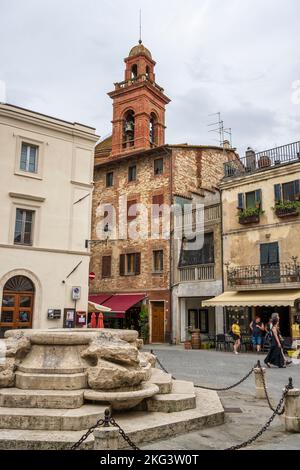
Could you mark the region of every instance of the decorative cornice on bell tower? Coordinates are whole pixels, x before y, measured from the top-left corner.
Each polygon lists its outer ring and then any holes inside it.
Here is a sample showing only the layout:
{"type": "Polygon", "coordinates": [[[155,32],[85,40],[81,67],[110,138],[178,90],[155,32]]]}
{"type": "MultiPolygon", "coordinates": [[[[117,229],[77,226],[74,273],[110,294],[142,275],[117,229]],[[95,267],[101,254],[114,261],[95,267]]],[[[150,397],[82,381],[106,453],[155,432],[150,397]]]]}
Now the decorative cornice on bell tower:
{"type": "Polygon", "coordinates": [[[121,82],[115,83],[115,90],[107,94],[113,99],[113,119],[112,148],[111,157],[132,151],[144,150],[165,144],[165,107],[171,100],[164,94],[164,90],[155,81],[155,77],[154,68],[156,64],[152,57],[151,52],[144,46],[140,40],[138,45],[134,46],[131,50],[128,57],[124,59],[126,65],[125,70],[125,80],[121,82]]]}

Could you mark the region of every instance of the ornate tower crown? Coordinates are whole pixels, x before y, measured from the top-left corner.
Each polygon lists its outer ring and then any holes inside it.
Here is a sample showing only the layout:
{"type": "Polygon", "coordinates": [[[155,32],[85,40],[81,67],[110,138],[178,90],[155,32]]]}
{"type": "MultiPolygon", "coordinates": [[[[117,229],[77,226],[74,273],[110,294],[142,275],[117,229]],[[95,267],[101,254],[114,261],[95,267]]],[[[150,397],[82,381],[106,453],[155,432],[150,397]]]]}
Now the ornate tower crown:
{"type": "Polygon", "coordinates": [[[151,52],[144,46],[140,40],[138,44],[131,49],[128,57],[124,59],[126,65],[125,70],[125,80],[121,82],[115,83],[115,90],[108,94],[113,100],[113,118],[112,155],[117,155],[125,152],[137,150],[144,150],[164,144],[165,124],[165,107],[170,101],[168,97],[164,95],[164,90],[156,84],[155,77],[154,68],[156,64],[152,57],[151,52]]]}

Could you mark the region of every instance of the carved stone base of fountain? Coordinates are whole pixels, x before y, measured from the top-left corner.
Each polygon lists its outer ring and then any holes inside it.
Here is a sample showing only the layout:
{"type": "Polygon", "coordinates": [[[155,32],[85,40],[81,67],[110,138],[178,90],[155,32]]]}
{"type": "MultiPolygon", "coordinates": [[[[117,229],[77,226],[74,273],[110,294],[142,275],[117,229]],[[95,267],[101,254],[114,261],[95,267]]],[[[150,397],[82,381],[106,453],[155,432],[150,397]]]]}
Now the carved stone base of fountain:
{"type": "MultiPolygon", "coordinates": [[[[109,405],[115,410],[114,417],[137,443],[148,442],[171,435],[184,433],[210,425],[221,424],[224,419],[224,411],[216,393],[194,389],[194,385],[190,382],[172,380],[172,376],[155,368],[155,358],[151,353],[141,351],[141,342],[136,331],[104,330],[22,330],[6,332],[6,356],[0,362],[0,449],[67,449],[80,438],[84,431],[95,424],[104,413],[105,408],[109,405]]],[[[92,435],[83,445],[83,449],[94,448],[92,435]]],[[[120,442],[121,448],[125,444],[120,442]]]]}

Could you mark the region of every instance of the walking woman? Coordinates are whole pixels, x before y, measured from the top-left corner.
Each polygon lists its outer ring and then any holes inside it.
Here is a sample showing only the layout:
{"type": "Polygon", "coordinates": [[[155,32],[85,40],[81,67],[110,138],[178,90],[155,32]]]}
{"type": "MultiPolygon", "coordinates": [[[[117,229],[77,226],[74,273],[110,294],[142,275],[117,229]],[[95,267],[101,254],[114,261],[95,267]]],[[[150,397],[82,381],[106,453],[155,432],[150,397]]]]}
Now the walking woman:
{"type": "Polygon", "coordinates": [[[280,368],[286,367],[284,355],[282,345],[280,340],[279,321],[277,317],[272,318],[271,339],[271,345],[270,350],[267,356],[264,361],[266,365],[270,368],[272,364],[280,368]]]}
{"type": "Polygon", "coordinates": [[[240,349],[241,341],[241,332],[238,320],[234,319],[231,327],[231,335],[234,341],[234,347],[233,345],[234,354],[239,354],[238,351],[239,347],[240,349]]]}

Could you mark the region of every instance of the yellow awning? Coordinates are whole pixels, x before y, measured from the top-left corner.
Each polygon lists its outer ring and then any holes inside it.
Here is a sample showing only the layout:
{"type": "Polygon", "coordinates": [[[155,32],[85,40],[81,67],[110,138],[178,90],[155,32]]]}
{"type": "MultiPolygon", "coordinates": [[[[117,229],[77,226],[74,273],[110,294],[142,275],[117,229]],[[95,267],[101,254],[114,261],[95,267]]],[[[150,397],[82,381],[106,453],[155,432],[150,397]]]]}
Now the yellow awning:
{"type": "Polygon", "coordinates": [[[206,301],[202,301],[202,306],[211,307],[215,307],[219,306],[224,307],[226,306],[231,307],[239,307],[246,306],[244,307],[259,306],[268,306],[272,307],[287,306],[293,307],[298,299],[300,299],[300,290],[286,289],[288,290],[276,290],[244,291],[237,292],[233,291],[226,292],[216,297],[206,301]]]}

